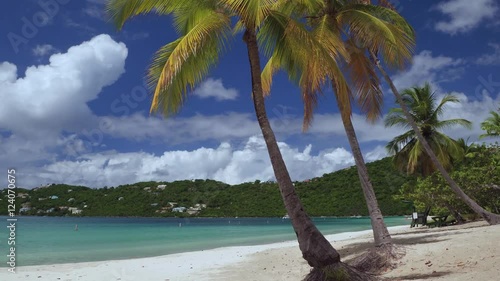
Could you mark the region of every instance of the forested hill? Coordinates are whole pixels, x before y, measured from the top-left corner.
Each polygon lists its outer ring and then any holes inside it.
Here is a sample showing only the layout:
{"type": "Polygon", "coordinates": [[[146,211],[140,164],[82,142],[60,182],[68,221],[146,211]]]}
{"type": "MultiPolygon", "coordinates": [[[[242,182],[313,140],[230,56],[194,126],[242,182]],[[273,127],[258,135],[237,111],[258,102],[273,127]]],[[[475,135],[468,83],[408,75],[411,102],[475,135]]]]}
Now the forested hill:
{"type": "MultiPolygon", "coordinates": [[[[18,188],[15,202],[17,213],[22,215],[77,216],[192,216],[227,217],[282,216],[286,213],[276,183],[259,181],[235,185],[231,185],[211,180],[186,180],[173,182],[143,182],[115,187],[108,187],[93,189],[87,187],[58,184],[27,190],[18,188]]],[[[360,186],[356,168],[352,167],[302,182],[294,183],[308,213],[312,216],[337,216],[368,215],[367,210],[360,186]]],[[[369,173],[384,215],[398,215],[407,214],[412,211],[407,204],[393,198],[399,191],[400,186],[410,179],[393,168],[390,157],[368,164],[369,173]]],[[[3,189],[0,203],[0,215],[6,215],[8,203],[7,190],[3,189]]]]}

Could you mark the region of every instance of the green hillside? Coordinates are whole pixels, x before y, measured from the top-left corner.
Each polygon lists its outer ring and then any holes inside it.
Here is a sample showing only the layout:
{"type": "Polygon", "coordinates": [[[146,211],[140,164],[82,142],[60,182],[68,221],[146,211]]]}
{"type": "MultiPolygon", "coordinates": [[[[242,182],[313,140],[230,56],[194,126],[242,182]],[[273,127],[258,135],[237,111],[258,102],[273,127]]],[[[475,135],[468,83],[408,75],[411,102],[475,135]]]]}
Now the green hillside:
{"type": "MultiPolygon", "coordinates": [[[[23,215],[43,215],[56,216],[67,215],[90,216],[191,216],[230,217],[283,216],[285,211],[276,182],[257,182],[231,185],[211,180],[186,180],[173,182],[143,182],[115,187],[94,189],[86,187],[57,184],[31,190],[18,189],[17,194],[26,198],[16,197],[16,210],[21,209],[23,215]],[[192,207],[188,212],[173,212],[176,207],[192,207]]],[[[355,166],[303,182],[294,183],[307,211],[312,216],[345,216],[368,215],[355,166]]],[[[386,215],[399,215],[411,213],[409,206],[394,198],[402,184],[410,179],[394,169],[389,158],[367,164],[382,211],[386,215]]],[[[3,189],[0,204],[0,215],[7,215],[7,192],[3,189]]]]}

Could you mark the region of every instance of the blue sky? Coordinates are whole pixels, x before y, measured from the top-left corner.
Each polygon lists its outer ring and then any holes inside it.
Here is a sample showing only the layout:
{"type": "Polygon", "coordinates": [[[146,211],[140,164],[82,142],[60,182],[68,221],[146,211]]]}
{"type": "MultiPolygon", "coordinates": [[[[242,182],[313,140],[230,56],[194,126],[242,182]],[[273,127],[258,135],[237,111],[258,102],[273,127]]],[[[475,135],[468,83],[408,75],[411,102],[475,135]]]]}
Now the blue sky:
{"type": "MultiPolygon", "coordinates": [[[[168,18],[150,15],[134,18],[119,32],[104,18],[102,0],[23,0],[6,2],[5,13],[0,19],[0,149],[0,166],[3,170],[13,167],[18,170],[18,185],[29,187],[61,182],[99,187],[150,180],[171,180],[201,178],[210,178],[231,183],[274,179],[273,174],[254,114],[250,96],[251,88],[246,50],[239,36],[235,38],[231,47],[205,81],[194,90],[179,114],[169,119],[148,115],[151,97],[144,87],[143,78],[154,51],[177,37],[168,18]]],[[[431,1],[391,1],[413,26],[417,34],[417,46],[413,64],[403,71],[391,73],[396,84],[401,89],[429,81],[440,94],[453,93],[461,99],[461,104],[448,107],[445,118],[460,117],[474,122],[473,130],[452,129],[447,132],[455,137],[466,137],[475,142],[481,131],[478,124],[487,117],[489,111],[499,107],[500,77],[500,4],[495,0],[453,0],[431,1]]],[[[267,100],[267,109],[293,180],[303,180],[352,165],[353,162],[331,91],[320,100],[313,128],[307,133],[301,133],[302,107],[298,89],[291,85],[284,74],[279,74],[273,84],[272,95],[267,100]]],[[[381,122],[369,124],[357,112],[353,116],[362,148],[369,162],[387,156],[383,146],[401,130],[394,128],[385,129],[381,122]]],[[[385,90],[385,112],[395,104],[392,93],[385,90]]]]}

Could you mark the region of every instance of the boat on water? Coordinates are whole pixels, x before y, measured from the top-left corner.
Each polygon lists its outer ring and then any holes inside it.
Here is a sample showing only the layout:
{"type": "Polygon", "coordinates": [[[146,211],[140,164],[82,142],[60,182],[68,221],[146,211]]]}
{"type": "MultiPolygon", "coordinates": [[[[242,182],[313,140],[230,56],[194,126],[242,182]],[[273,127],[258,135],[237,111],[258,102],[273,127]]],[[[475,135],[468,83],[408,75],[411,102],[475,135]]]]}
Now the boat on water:
{"type": "Polygon", "coordinates": [[[286,214],[281,218],[284,219],[290,219],[289,215],[287,214],[286,214]]]}

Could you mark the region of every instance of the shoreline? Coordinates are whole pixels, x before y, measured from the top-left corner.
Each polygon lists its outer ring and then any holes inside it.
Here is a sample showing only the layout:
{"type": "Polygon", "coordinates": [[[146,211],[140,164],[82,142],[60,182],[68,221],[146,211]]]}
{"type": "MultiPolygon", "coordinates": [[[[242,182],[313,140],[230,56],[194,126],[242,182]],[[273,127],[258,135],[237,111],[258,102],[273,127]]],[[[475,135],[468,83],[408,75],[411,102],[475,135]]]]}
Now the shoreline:
{"type": "MultiPolygon", "coordinates": [[[[129,259],[58,264],[22,266],[16,268],[16,274],[8,273],[6,266],[0,273],[0,280],[7,278],[12,281],[17,280],[83,280],[96,281],[101,280],[105,281],[112,280],[144,280],[144,275],[149,280],[173,281],[178,280],[216,280],[206,275],[207,271],[214,272],[220,271],[227,267],[231,266],[262,252],[279,249],[298,248],[298,242],[294,240],[248,246],[241,246],[221,247],[213,249],[187,252],[151,257],[129,259]]],[[[372,229],[360,231],[325,235],[327,239],[333,243],[337,241],[343,241],[372,234],[372,229]]],[[[391,232],[409,227],[407,226],[394,226],[389,228],[391,232]]]]}
{"type": "MultiPolygon", "coordinates": [[[[274,280],[299,281],[309,272],[310,266],[302,258],[296,240],[262,245],[223,247],[210,250],[187,252],[154,257],[100,262],[90,262],[35,266],[27,266],[16,268],[17,274],[8,273],[6,268],[0,272],[0,280],[20,280],[107,281],[112,280],[131,281],[136,280],[167,281],[242,280],[263,281],[274,280]]],[[[500,237],[500,225],[488,226],[484,220],[460,225],[437,228],[418,227],[412,229],[408,225],[388,227],[395,243],[405,248],[406,254],[398,263],[398,267],[379,276],[391,280],[493,280],[500,275],[500,247],[496,242],[500,237]]],[[[326,235],[326,237],[340,254],[343,261],[347,263],[373,245],[372,230],[367,230],[326,235]]]]}
{"type": "MultiPolygon", "coordinates": [[[[68,263],[99,262],[154,257],[194,251],[205,251],[222,247],[264,245],[296,239],[290,221],[279,218],[263,218],[213,219],[199,218],[186,220],[180,219],[104,218],[42,218],[32,217],[19,219],[26,229],[18,237],[32,242],[28,244],[19,244],[21,259],[18,259],[17,266],[41,266],[68,263]],[[74,231],[77,224],[80,231],[74,231]]],[[[358,231],[370,229],[370,221],[368,217],[363,219],[340,219],[318,218],[316,225],[325,234],[358,231]]],[[[386,217],[389,226],[395,226],[407,223],[402,217],[386,217]]],[[[0,271],[6,264],[0,264],[0,271]]]]}

